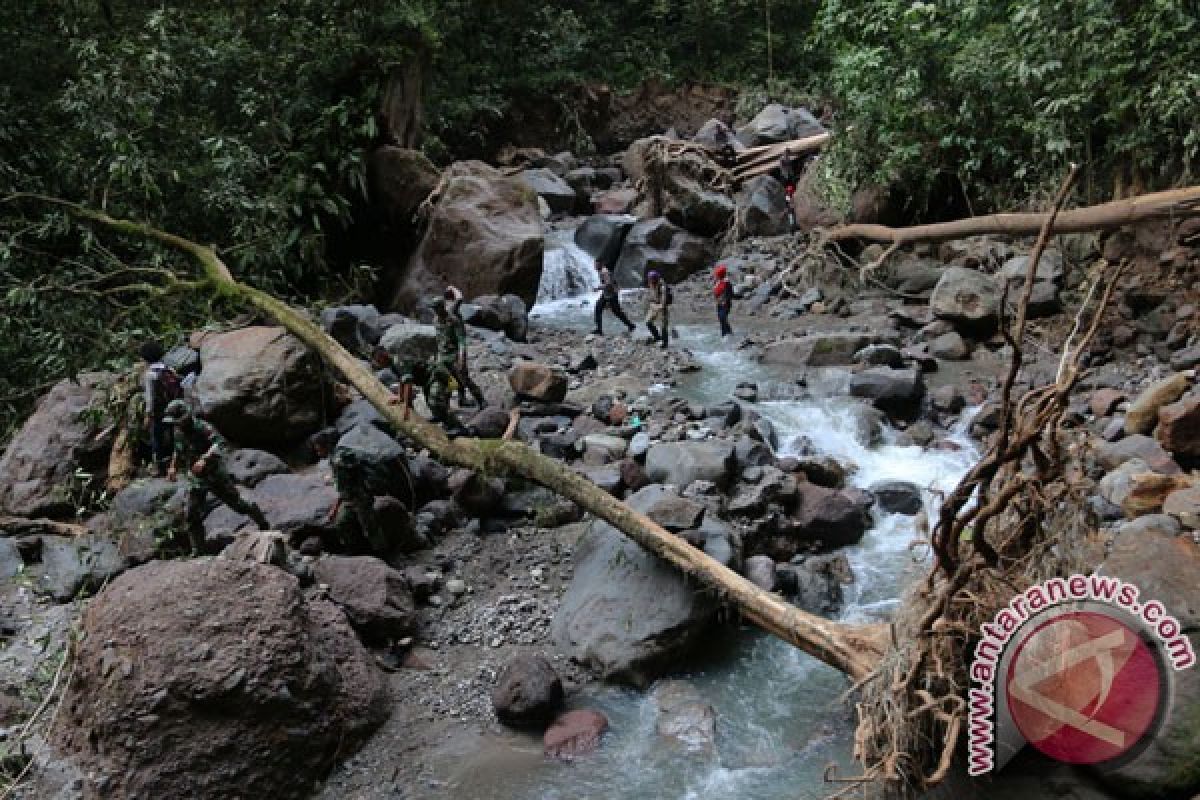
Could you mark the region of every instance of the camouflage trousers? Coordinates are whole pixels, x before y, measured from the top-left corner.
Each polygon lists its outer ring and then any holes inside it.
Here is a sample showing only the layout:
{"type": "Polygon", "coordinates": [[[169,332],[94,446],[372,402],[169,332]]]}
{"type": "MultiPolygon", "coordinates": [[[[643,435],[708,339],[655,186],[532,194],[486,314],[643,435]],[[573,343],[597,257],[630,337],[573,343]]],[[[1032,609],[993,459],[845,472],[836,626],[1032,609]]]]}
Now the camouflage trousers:
{"type": "Polygon", "coordinates": [[[361,541],[364,536],[371,550],[377,554],[385,554],[388,549],[387,537],[378,516],[374,510],[374,497],[366,492],[355,492],[340,495],[341,504],[334,524],[339,533],[348,538],[361,541]]]}
{"type": "Polygon", "coordinates": [[[431,370],[432,374],[424,389],[426,403],[430,410],[433,420],[451,427],[462,427],[461,422],[451,409],[450,404],[451,398],[450,381],[452,377],[450,370],[439,364],[431,370]]]}
{"type": "Polygon", "coordinates": [[[269,525],[260,507],[256,504],[243,498],[231,477],[222,465],[218,465],[203,477],[189,476],[189,485],[186,497],[186,516],[189,539],[193,550],[201,553],[205,548],[205,539],[204,522],[207,497],[210,493],[234,511],[252,519],[262,531],[268,529],[269,525]]]}

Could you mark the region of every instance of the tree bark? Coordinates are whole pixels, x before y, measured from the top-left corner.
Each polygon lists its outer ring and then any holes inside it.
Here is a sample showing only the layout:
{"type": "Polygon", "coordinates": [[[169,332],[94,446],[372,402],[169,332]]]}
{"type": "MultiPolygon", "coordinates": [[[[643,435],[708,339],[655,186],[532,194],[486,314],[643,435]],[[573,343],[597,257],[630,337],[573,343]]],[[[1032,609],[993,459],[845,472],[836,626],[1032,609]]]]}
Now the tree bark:
{"type": "MultiPolygon", "coordinates": [[[[830,241],[864,239],[902,245],[917,242],[939,242],[980,235],[995,234],[1016,236],[1037,234],[1048,218],[1048,213],[1004,213],[940,223],[903,228],[895,228],[874,224],[850,224],[831,229],[827,234],[830,241]]],[[[1051,234],[1075,233],[1118,228],[1143,221],[1174,217],[1185,217],[1200,214],[1200,186],[1160,192],[1058,213],[1051,234]]]]}
{"type": "Polygon", "coordinates": [[[742,182],[752,177],[769,172],[778,165],[779,159],[785,150],[790,150],[793,155],[800,155],[824,148],[831,139],[831,133],[823,133],[813,136],[790,141],[747,149],[738,154],[737,163],[733,170],[735,181],[742,182]]]}
{"type": "Polygon", "coordinates": [[[18,537],[50,535],[73,537],[83,535],[88,532],[87,528],[80,525],[41,518],[33,519],[20,517],[0,516],[0,536],[18,537]]]}
{"type": "Polygon", "coordinates": [[[543,485],[617,528],[643,547],[661,557],[717,593],[748,620],[858,681],[871,673],[889,644],[887,625],[851,625],[833,622],[803,611],[765,591],[624,504],[576,472],[516,441],[449,439],[442,429],[412,415],[405,420],[399,407],[391,404],[392,396],[364,365],[301,313],[271,295],[236,281],[214,249],[143,224],[117,218],[55,198],[35,198],[64,207],[78,218],[97,223],[120,233],[154,240],[191,255],[217,292],[246,301],[269,315],[318,353],[367,399],[396,430],[425,447],[443,461],[490,474],[517,474],[543,485]]]}

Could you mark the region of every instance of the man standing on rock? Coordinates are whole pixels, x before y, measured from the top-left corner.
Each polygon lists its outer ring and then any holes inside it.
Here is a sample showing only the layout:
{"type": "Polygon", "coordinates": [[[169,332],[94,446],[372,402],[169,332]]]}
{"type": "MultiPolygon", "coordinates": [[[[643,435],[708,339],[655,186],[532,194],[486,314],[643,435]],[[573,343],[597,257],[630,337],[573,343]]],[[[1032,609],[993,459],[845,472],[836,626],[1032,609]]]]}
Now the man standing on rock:
{"type": "Polygon", "coordinates": [[[467,358],[467,336],[465,323],[461,315],[462,294],[456,287],[450,286],[445,291],[442,299],[433,303],[437,339],[438,359],[458,383],[458,398],[460,407],[467,407],[467,390],[471,393],[477,407],[485,408],[487,404],[485,396],[478,385],[470,377],[467,358]]]}
{"type": "Polygon", "coordinates": [[[171,456],[171,427],[163,419],[166,407],[171,401],[179,398],[182,392],[180,380],[177,374],[163,362],[164,350],[157,341],[147,341],[140,346],[139,355],[147,365],[142,378],[145,410],[145,425],[149,433],[151,455],[156,475],[161,478],[164,474],[171,456]]]}
{"type": "Polygon", "coordinates": [[[210,492],[236,512],[252,519],[261,530],[268,530],[270,526],[260,507],[242,497],[225,467],[223,458],[224,440],[212,425],[195,417],[185,400],[177,399],[170,402],[165,409],[164,420],[173,427],[175,452],[166,477],[174,482],[180,462],[188,466],[188,490],[186,498],[186,517],[189,537],[194,554],[203,553],[205,543],[203,522],[206,499],[210,492]]]}
{"type": "Polygon", "coordinates": [[[669,328],[669,316],[668,309],[671,291],[666,285],[657,271],[650,271],[647,275],[647,281],[649,293],[646,325],[653,337],[653,341],[660,341],[660,347],[665,350],[668,346],[669,328]]]}
{"type": "Polygon", "coordinates": [[[414,361],[406,363],[403,368],[398,389],[391,402],[403,404],[403,417],[406,421],[412,408],[414,396],[414,386],[419,385],[422,389],[433,420],[443,424],[448,436],[469,435],[470,431],[452,411],[450,405],[452,375],[437,358],[428,362],[414,361]]]}
{"type": "Polygon", "coordinates": [[[595,335],[603,335],[602,324],[603,311],[607,308],[622,322],[626,325],[630,334],[635,330],[635,326],[627,317],[621,307],[619,297],[619,289],[610,271],[605,264],[598,259],[594,263],[600,279],[600,296],[597,301],[594,312],[595,335]]]}

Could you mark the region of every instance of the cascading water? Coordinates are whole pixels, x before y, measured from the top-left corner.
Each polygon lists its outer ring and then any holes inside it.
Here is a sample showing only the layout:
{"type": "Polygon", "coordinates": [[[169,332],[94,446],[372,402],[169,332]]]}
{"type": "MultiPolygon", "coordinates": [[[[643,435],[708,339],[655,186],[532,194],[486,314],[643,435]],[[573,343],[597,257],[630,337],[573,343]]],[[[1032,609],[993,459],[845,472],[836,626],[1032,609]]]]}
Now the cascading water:
{"type": "Polygon", "coordinates": [[[593,257],[576,245],[572,228],[550,231],[545,237],[543,267],[534,310],[540,314],[552,313],[556,308],[569,304],[576,305],[592,296],[599,288],[599,277],[595,269],[593,257]]]}
{"type": "MultiPolygon", "coordinates": [[[[649,797],[688,800],[731,797],[765,800],[827,797],[834,789],[822,781],[826,767],[834,762],[851,775],[853,720],[840,699],[847,686],[843,675],[778,639],[750,629],[719,634],[706,648],[708,658],[685,677],[716,710],[716,748],[711,752],[689,753],[657,736],[655,700],[648,694],[616,687],[590,687],[573,705],[600,709],[609,719],[612,727],[599,751],[566,766],[540,758],[540,741],[507,735],[487,757],[467,760],[449,785],[455,799],[632,800],[649,797]]],[[[897,444],[896,432],[885,430],[880,444],[863,443],[853,401],[837,393],[826,396],[760,403],[756,409],[774,423],[782,456],[794,451],[803,442],[853,468],[848,482],[862,488],[881,480],[900,479],[922,485],[927,514],[934,519],[939,493],[951,489],[974,460],[975,452],[965,433],[969,414],[950,438],[961,450],[930,450],[897,444]]],[[[843,550],[854,570],[855,583],[846,587],[843,620],[879,620],[894,608],[904,587],[927,567],[912,549],[912,518],[877,512],[874,526],[859,545],[843,550]]],[[[725,402],[739,381],[786,383],[792,377],[753,362],[724,347],[713,326],[677,325],[677,346],[689,348],[706,367],[677,390],[702,403],[725,402]]]]}

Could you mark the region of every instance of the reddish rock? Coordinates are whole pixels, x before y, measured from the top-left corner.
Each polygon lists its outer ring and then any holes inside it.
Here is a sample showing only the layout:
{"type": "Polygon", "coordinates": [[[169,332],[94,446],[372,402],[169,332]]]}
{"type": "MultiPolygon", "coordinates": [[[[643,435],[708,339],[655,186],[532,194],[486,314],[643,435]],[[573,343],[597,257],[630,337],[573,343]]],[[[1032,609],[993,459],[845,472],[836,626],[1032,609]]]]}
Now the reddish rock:
{"type": "Polygon", "coordinates": [[[1125,429],[1128,434],[1147,434],[1153,429],[1157,420],[1159,409],[1178,400],[1189,387],[1190,382],[1186,375],[1177,373],[1148,387],[1131,403],[1126,415],[1125,429]]]}
{"type": "Polygon", "coordinates": [[[593,199],[593,209],[596,214],[628,214],[638,199],[636,189],[626,188],[611,190],[599,193],[593,199]]]}
{"type": "Polygon", "coordinates": [[[1108,416],[1113,413],[1120,402],[1126,399],[1126,394],[1118,390],[1109,388],[1103,388],[1092,393],[1089,404],[1092,413],[1099,417],[1108,416]]]}
{"type": "Polygon", "coordinates": [[[588,709],[568,711],[559,716],[547,730],[543,736],[544,754],[548,757],[569,761],[578,756],[593,752],[598,748],[601,737],[608,727],[608,720],[601,712],[588,709]]]}
{"type": "Polygon", "coordinates": [[[1200,457],[1200,396],[1191,396],[1162,407],[1159,411],[1159,422],[1155,438],[1167,450],[1178,456],[1193,457],[1200,457]]]}

